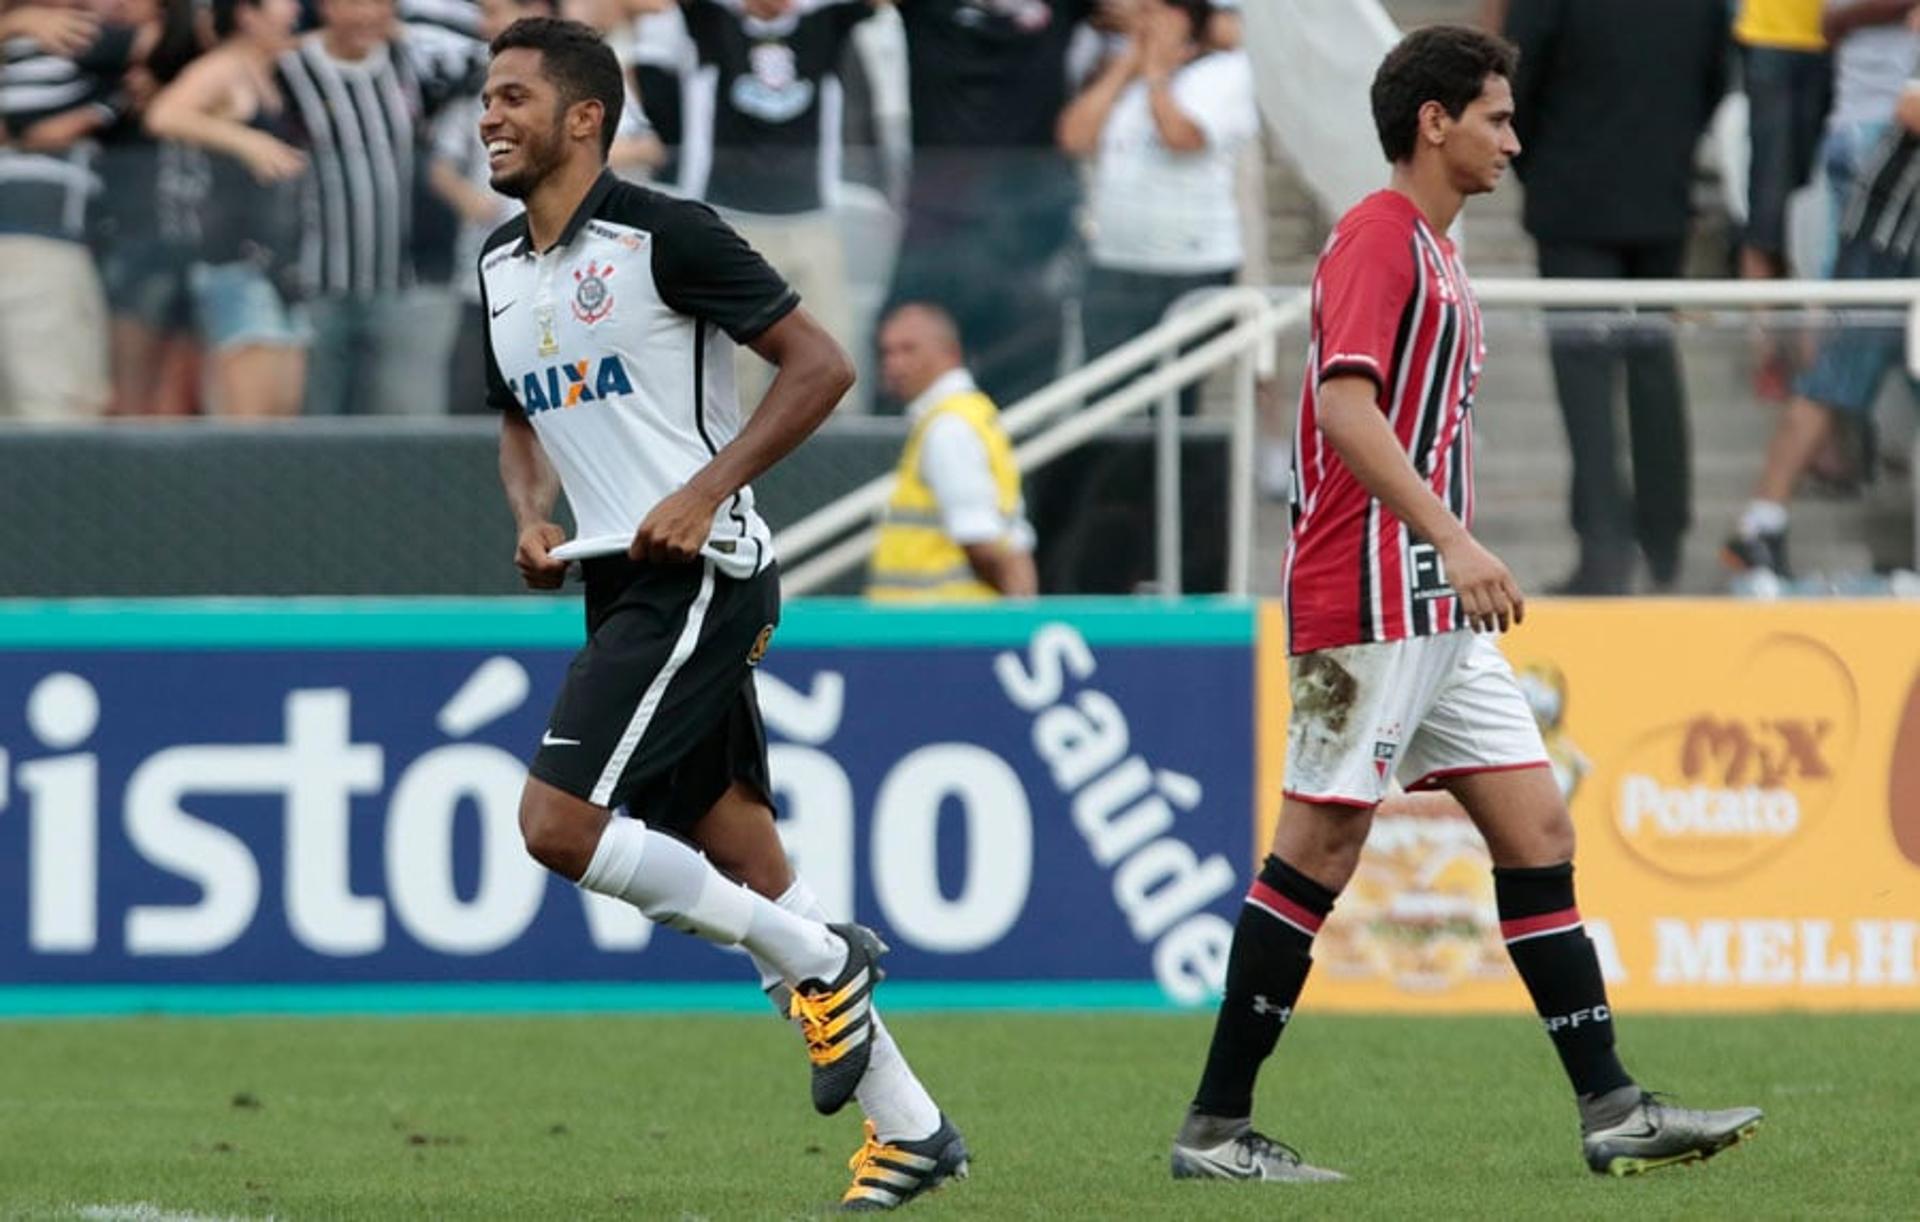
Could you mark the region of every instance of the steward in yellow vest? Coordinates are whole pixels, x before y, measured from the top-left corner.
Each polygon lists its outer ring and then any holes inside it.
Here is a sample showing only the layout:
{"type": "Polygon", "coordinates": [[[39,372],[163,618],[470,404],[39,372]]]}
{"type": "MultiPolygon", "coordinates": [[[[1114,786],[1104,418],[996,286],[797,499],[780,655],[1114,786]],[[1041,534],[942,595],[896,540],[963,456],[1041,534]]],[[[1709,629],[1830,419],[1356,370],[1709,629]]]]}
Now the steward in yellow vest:
{"type": "Polygon", "coordinates": [[[928,305],[906,305],[889,317],[881,332],[882,375],[893,393],[908,400],[912,426],[897,469],[898,483],[885,511],[869,572],[868,597],[884,601],[976,601],[1038,592],[1031,554],[1032,532],[1025,520],[1019,471],[994,403],[977,389],[962,362],[957,334],[946,316],[928,305]]]}

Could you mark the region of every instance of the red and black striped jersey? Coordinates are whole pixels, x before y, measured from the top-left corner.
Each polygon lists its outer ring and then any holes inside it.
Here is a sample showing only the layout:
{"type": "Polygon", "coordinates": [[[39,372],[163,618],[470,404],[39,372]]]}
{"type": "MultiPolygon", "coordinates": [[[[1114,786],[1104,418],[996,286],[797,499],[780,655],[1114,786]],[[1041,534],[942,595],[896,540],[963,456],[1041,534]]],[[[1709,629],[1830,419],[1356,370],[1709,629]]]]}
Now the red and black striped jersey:
{"type": "Polygon", "coordinates": [[[1474,500],[1470,409],[1485,355],[1483,323],[1462,264],[1449,239],[1433,231],[1410,198],[1385,189],[1369,196],[1340,219],[1318,261],[1312,292],[1311,341],[1293,454],[1293,524],[1283,578],[1292,653],[1447,632],[1466,626],[1435,547],[1417,536],[1356,479],[1319,428],[1320,387],[1329,378],[1358,375],[1376,383],[1378,404],[1418,472],[1456,515],[1470,526],[1474,500]]]}

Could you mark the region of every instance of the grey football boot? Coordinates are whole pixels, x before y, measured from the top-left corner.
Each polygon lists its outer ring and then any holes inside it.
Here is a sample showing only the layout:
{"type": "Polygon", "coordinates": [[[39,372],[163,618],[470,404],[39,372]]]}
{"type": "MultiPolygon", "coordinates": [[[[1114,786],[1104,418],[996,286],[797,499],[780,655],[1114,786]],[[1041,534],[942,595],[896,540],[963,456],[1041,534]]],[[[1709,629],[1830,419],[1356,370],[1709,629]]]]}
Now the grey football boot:
{"type": "Polygon", "coordinates": [[[1321,1182],[1345,1180],[1341,1173],[1304,1163],[1295,1149],[1253,1130],[1249,1118],[1232,1119],[1207,1116],[1190,1112],[1173,1144],[1170,1162],[1172,1176],[1176,1179],[1214,1179],[1283,1182],[1321,1182]]]}
{"type": "Polygon", "coordinates": [[[1707,1111],[1676,1107],[1652,1093],[1641,1091],[1638,1098],[1618,1119],[1583,1131],[1582,1142],[1584,1157],[1593,1173],[1618,1177],[1637,1174],[1671,1165],[1704,1160],[1753,1136],[1763,1117],[1762,1109],[1747,1107],[1707,1111]]]}
{"type": "Polygon", "coordinates": [[[853,1096],[869,1065],[873,1025],[871,1016],[873,988],[886,976],[878,961],[889,948],[871,929],[852,923],[828,926],[849,945],[846,964],[832,981],[807,980],[792,989],[788,999],[788,1015],[797,1021],[807,1044],[811,1068],[811,1095],[817,1112],[833,1115],[853,1096]]]}
{"type": "Polygon", "coordinates": [[[875,1212],[895,1209],[947,1182],[967,1179],[970,1172],[970,1154],[958,1129],[942,1113],[938,1129],[929,1137],[912,1141],[879,1142],[873,1121],[864,1121],[865,1143],[848,1163],[854,1177],[839,1206],[840,1212],[875,1212]]]}

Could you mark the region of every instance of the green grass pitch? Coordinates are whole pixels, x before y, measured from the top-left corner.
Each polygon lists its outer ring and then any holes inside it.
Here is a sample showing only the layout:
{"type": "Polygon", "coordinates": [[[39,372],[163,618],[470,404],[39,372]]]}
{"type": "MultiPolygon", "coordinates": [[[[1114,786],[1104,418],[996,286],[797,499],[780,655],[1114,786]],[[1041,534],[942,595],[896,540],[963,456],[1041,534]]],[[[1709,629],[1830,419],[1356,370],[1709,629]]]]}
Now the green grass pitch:
{"type": "MultiPolygon", "coordinates": [[[[125,1019],[0,1024],[0,1218],[332,1218],[775,1219],[818,1216],[837,1198],[859,1130],[855,1110],[827,1119],[810,1112],[800,1041],[772,1017],[694,1015],[438,1019],[125,1019]]],[[[1306,1010],[1267,1069],[1258,1110],[1261,1127],[1353,1177],[1341,1185],[1174,1184],[1166,1172],[1167,1143],[1192,1087],[1211,1024],[1207,1016],[1128,1014],[901,1014],[892,1023],[909,1055],[969,1139],[975,1174],[908,1208],[919,1218],[1170,1219],[1287,1218],[1883,1218],[1920,1216],[1920,1019],[1911,1016],[1623,1017],[1625,1060],[1645,1083],[1702,1106],[1757,1103],[1769,1113],[1758,1139],[1706,1163],[1615,1182],[1590,1175],[1579,1160],[1574,1115],[1548,1041],[1529,1017],[1430,1019],[1343,1016],[1306,1010]]]]}

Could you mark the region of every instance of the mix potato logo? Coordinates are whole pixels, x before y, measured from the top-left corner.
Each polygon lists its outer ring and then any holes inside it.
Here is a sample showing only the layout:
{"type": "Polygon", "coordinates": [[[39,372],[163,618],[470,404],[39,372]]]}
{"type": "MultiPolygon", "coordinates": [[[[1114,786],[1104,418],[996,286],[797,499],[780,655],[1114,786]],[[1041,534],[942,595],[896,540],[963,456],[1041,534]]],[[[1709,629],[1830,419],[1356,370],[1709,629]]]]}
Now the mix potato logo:
{"type": "Polygon", "coordinates": [[[1850,671],[1832,650],[1810,638],[1780,634],[1764,640],[1731,676],[1703,690],[1670,689],[1660,696],[1680,716],[1636,740],[1613,767],[1606,788],[1612,799],[1613,828],[1629,852],[1650,868],[1683,879],[1721,879],[1751,869],[1802,837],[1832,803],[1858,734],[1858,698],[1850,671]]]}

